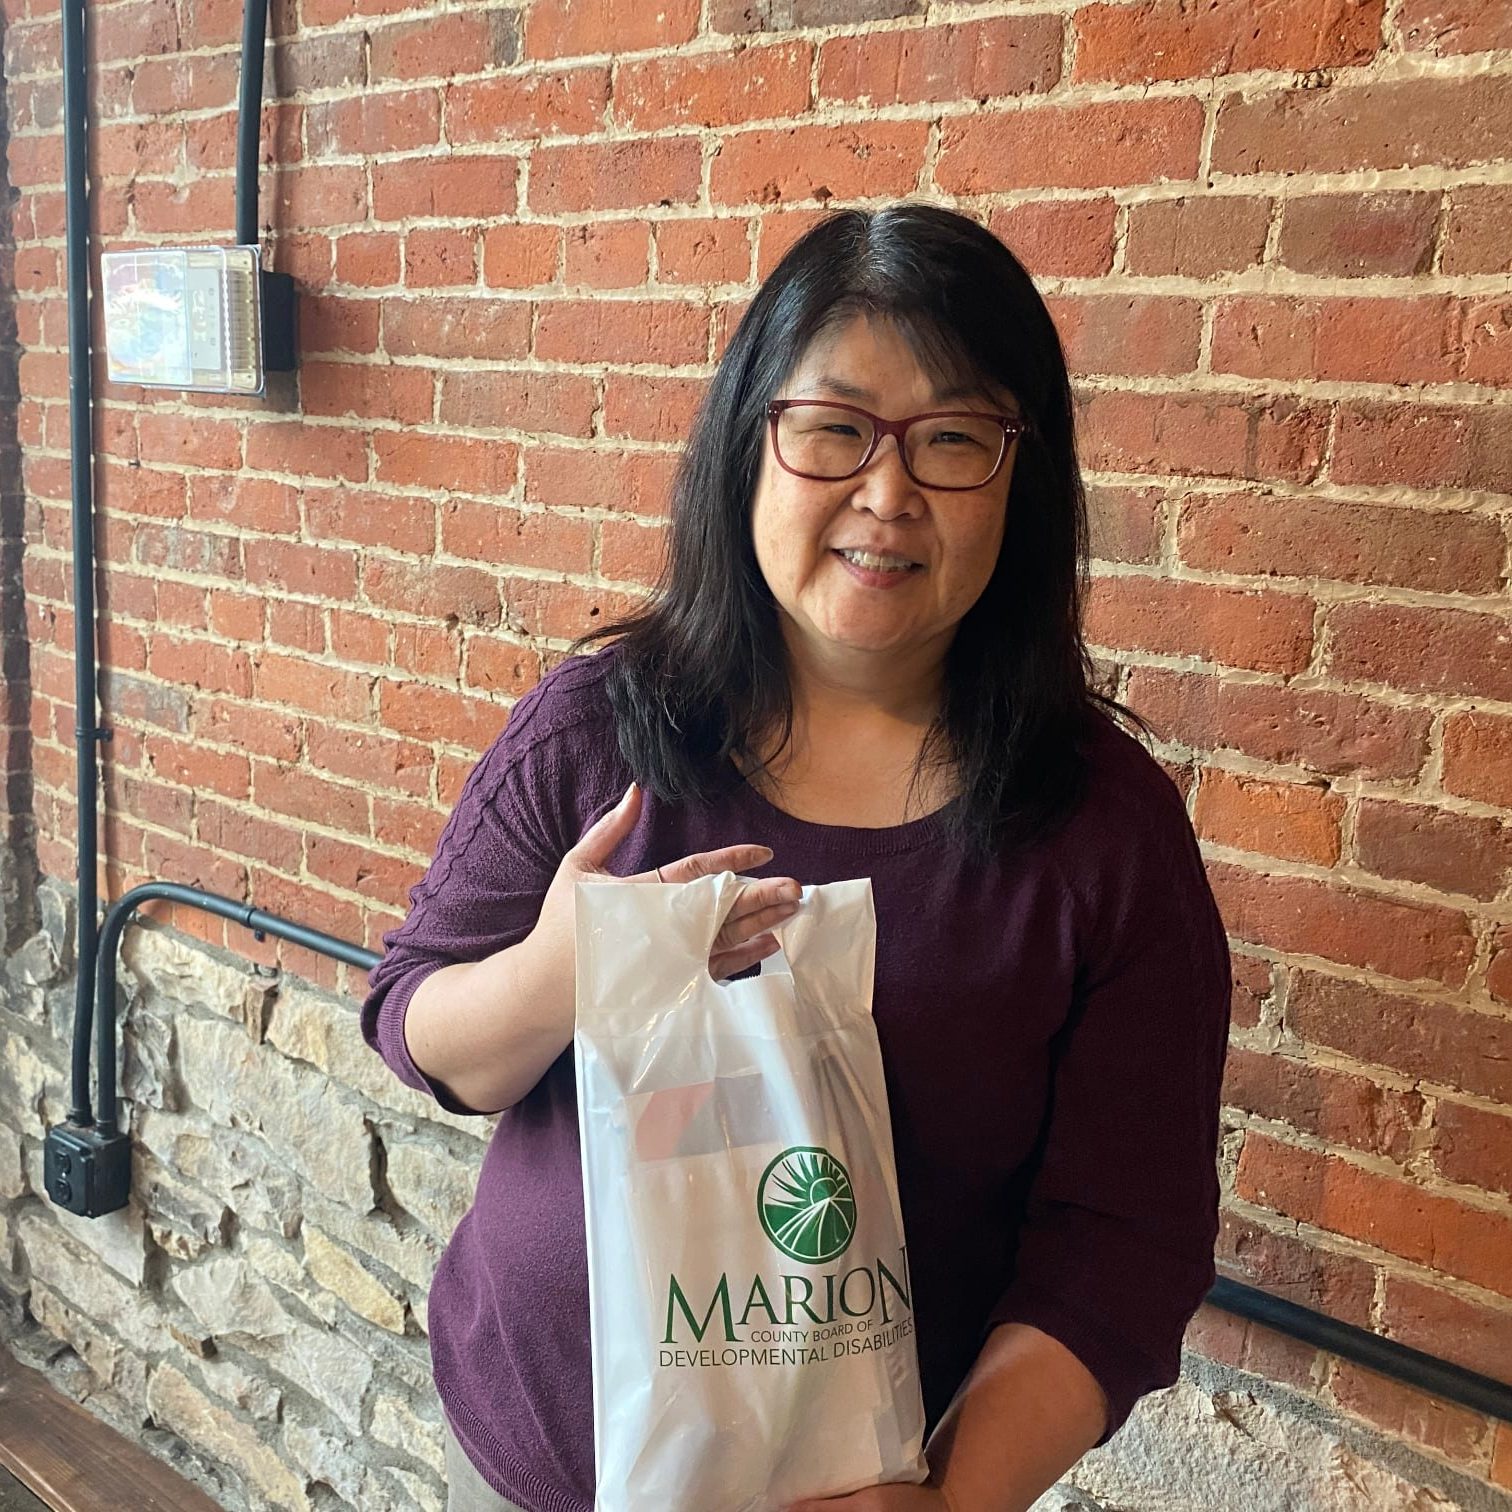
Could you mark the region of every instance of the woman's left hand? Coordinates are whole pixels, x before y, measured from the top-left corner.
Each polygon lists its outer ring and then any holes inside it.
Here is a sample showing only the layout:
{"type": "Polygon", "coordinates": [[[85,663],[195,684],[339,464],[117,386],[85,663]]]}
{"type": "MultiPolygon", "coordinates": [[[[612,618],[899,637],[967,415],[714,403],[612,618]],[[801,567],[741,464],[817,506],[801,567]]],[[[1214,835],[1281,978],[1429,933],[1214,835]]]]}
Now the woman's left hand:
{"type": "Polygon", "coordinates": [[[953,1505],[938,1487],[903,1483],[891,1483],[863,1489],[840,1497],[817,1499],[809,1498],[789,1505],[785,1512],[957,1512],[953,1505]]]}

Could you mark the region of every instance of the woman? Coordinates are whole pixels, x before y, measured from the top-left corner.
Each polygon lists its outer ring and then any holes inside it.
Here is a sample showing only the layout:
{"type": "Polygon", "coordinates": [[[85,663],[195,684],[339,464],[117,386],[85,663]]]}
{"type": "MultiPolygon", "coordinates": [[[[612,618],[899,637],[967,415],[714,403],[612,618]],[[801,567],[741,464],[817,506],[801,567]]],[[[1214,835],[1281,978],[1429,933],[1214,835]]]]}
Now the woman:
{"type": "Polygon", "coordinates": [[[363,1033],[403,1080],[457,1113],[501,1111],[474,1199],[437,1267],[429,1314],[434,1373],[451,1432],[452,1506],[592,1512],[593,1458],[586,1267],[573,1072],[572,885],[585,875],[679,882],[725,868],[751,877],[709,963],[717,979],[757,967],[803,884],[870,876],[879,920],[875,997],[912,1273],[931,1480],[803,1505],[810,1512],[1004,1512],[1025,1507],[1123,1422],[1138,1395],[1176,1380],[1181,1333],[1214,1276],[1217,1111],[1230,999],[1227,943],[1180,793],[1092,687],[1078,598],[1087,533],[1066,367],[1050,316],[1020,263],[976,222],[937,206],[908,204],[832,215],[798,242],[762,286],[723,355],[691,434],[674,492],[669,565],[643,612],[595,634],[612,645],[567,659],[523,699],[471,775],[363,1003],[363,1033]]]}

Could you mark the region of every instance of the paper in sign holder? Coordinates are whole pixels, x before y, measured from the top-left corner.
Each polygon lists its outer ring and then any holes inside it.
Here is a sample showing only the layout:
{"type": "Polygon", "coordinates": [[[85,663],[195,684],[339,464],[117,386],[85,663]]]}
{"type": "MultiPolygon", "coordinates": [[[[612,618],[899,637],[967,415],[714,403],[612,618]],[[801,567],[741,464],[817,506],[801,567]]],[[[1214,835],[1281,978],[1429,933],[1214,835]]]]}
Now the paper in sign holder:
{"type": "Polygon", "coordinates": [[[710,948],[745,879],[728,872],[683,884],[584,882],[576,884],[576,1067],[589,1275],[598,1512],[777,1512],[799,1498],[840,1495],[880,1482],[922,1482],[927,1476],[911,1290],[881,1056],[871,1012],[876,924],[869,879],[804,888],[799,911],[774,931],[783,947],[749,980],[715,982],[707,970],[710,948]]]}

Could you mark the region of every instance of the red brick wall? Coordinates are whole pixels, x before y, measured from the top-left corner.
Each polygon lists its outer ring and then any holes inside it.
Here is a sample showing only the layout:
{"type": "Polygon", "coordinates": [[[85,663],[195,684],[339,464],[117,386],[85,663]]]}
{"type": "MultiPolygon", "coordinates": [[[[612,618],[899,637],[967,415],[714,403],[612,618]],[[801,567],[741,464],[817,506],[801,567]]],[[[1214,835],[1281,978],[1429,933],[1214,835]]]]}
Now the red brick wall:
{"type": "MultiPolygon", "coordinates": [[[[712,363],[756,283],[826,206],[918,194],[982,216],[1041,278],[1076,370],[1097,540],[1089,630],[1123,695],[1160,728],[1163,758],[1186,789],[1236,951],[1235,1037],[1228,1087],[1226,1260],[1240,1276],[1484,1371],[1507,1373],[1512,1353],[1512,839],[1512,644],[1506,571],[1512,424],[1512,9],[1502,0],[1374,0],[953,6],[941,20],[919,0],[556,0],[391,19],[382,0],[288,0],[276,8],[263,136],[265,248],[302,286],[302,368],[260,403],[100,386],[99,533],[107,695],[108,895],[151,876],[197,883],[374,946],[394,922],[475,757],[566,639],[634,597],[653,571],[676,448],[712,363]]],[[[28,538],[26,569],[39,861],[64,878],[75,864],[58,16],[46,0],[7,0],[6,48],[28,538]]],[[[230,238],[239,0],[93,4],[95,225],[105,244],[230,238]]],[[[1512,1432],[1216,1314],[1192,1332],[1202,1350],[1302,1388],[1504,1486],[1512,1486],[1512,1432]]],[[[357,993],[358,975],[186,911],[177,925],[357,993]]]]}

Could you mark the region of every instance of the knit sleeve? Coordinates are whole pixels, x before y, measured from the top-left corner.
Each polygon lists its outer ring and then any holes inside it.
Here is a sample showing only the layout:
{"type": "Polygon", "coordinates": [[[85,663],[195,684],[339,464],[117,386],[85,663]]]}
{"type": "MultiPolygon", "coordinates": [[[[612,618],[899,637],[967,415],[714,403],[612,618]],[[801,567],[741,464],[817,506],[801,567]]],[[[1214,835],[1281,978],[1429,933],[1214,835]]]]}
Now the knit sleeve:
{"type": "Polygon", "coordinates": [[[516,703],[503,730],[473,768],[438,837],[428,869],[409,894],[409,912],[401,924],[381,936],[386,951],[368,975],[369,991],[359,1010],[362,1036],[407,1086],[429,1094],[450,1113],[483,1115],[419,1068],[409,1051],[404,1032],[408,1007],[419,985],[433,972],[452,963],[480,960],[522,940],[535,925],[543,898],[564,854],[580,836],[577,814],[582,773],[574,771],[569,740],[555,729],[563,694],[547,680],[516,703]]]}
{"type": "Polygon", "coordinates": [[[1168,794],[1150,814],[1124,821],[1124,835],[1107,835],[1099,880],[1083,885],[1073,1007],[1054,1050],[1050,1107],[1010,1282],[989,1314],[987,1328],[1012,1320],[1037,1327],[1069,1348],[1100,1383],[1109,1401],[1103,1444],[1123,1424],[1139,1396],[1177,1381],[1183,1331],[1213,1282],[1219,1194],[1216,1166],[1221,1079],[1230,1019],[1230,960],[1225,931],[1189,820],[1174,785],[1165,779],[1168,794]]]}

